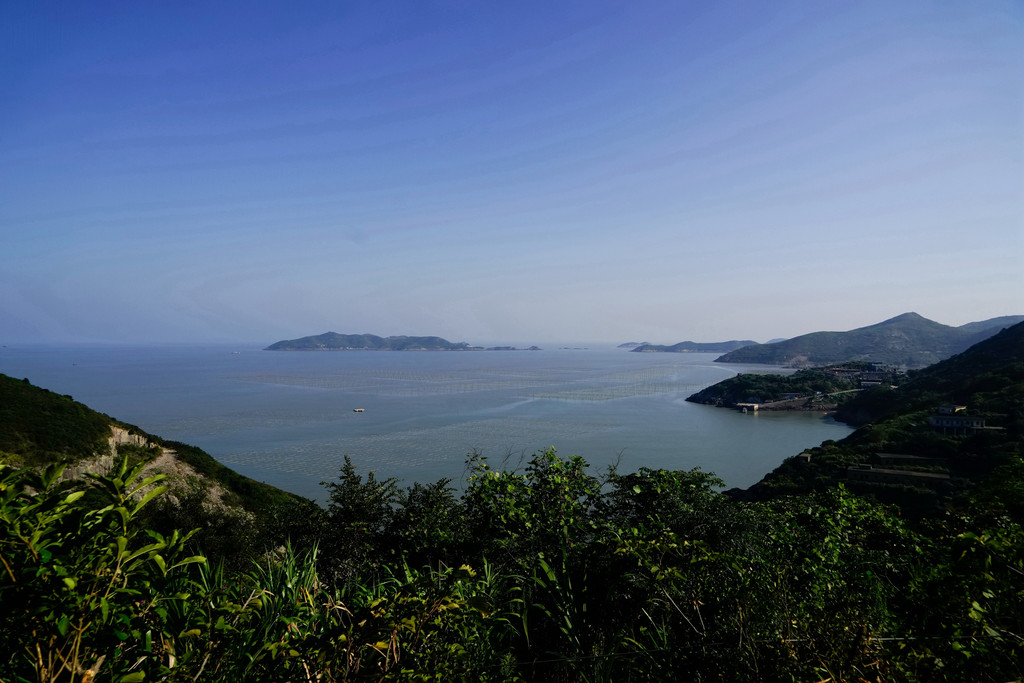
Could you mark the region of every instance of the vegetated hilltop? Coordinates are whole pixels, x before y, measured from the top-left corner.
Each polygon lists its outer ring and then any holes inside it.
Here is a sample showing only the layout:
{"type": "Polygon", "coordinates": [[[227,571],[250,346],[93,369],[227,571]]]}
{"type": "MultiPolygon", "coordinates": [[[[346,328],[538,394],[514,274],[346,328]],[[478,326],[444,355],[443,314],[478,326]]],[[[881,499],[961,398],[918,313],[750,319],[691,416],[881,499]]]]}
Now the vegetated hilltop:
{"type": "Polygon", "coordinates": [[[867,361],[908,368],[920,368],[947,358],[996,333],[1007,326],[1024,321],[1024,316],[1007,316],[969,324],[959,327],[951,327],[927,319],[915,313],[906,313],[877,324],[844,332],[815,332],[780,342],[740,348],[718,358],[715,362],[738,363],[759,363],[798,366],[831,364],[849,361],[867,361]]]}
{"type": "Polygon", "coordinates": [[[748,340],[729,340],[731,341],[700,343],[691,341],[685,341],[672,345],[655,345],[647,343],[641,344],[632,349],[633,352],[646,352],[701,353],[721,353],[731,351],[749,346],[758,345],[756,341],[748,340]]]}
{"type": "Polygon", "coordinates": [[[453,343],[437,336],[390,336],[386,338],[370,334],[339,334],[332,331],[323,334],[291,340],[283,340],[270,345],[264,350],[384,350],[399,351],[422,350],[467,350],[473,348],[467,343],[453,343]]]}
{"type": "Polygon", "coordinates": [[[951,358],[910,374],[896,389],[881,385],[866,390],[837,409],[838,418],[863,426],[840,442],[828,442],[789,459],[750,490],[759,499],[824,489],[843,482],[854,491],[900,506],[912,514],[927,514],[972,488],[977,496],[996,501],[1017,516],[1024,513],[1024,360],[1024,323],[1019,323],[951,358]]]}
{"type": "Polygon", "coordinates": [[[44,468],[55,462],[70,464],[93,458],[109,449],[114,425],[131,434],[137,431],[87,407],[66,395],[60,395],[31,385],[27,379],[19,380],[0,373],[0,461],[11,465],[44,468]]]}

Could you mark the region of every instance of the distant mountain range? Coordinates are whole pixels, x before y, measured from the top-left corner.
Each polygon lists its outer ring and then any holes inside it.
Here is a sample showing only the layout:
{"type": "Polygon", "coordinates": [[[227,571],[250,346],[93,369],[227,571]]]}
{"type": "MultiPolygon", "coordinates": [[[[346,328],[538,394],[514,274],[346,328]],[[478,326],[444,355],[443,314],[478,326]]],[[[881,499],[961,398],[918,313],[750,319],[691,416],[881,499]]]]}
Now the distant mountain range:
{"type": "Polygon", "coordinates": [[[944,325],[910,312],[873,325],[844,332],[814,332],[776,343],[749,345],[729,352],[718,358],[715,362],[732,363],[758,363],[797,366],[818,365],[858,360],[881,363],[909,368],[920,368],[953,356],[1011,326],[1024,320],[1024,316],[1007,316],[971,323],[958,327],[944,325]]]}
{"type": "Polygon", "coordinates": [[[635,352],[647,352],[700,353],[725,353],[748,346],[757,345],[757,342],[750,340],[731,340],[722,342],[701,343],[690,341],[681,342],[670,346],[649,344],[645,343],[636,346],[631,350],[635,352]]]}
{"type": "Polygon", "coordinates": [[[328,351],[361,350],[414,351],[494,351],[539,350],[535,345],[525,349],[509,346],[487,347],[477,347],[464,342],[454,343],[440,337],[432,336],[390,336],[386,338],[370,334],[339,334],[332,331],[323,334],[276,342],[264,349],[274,351],[284,350],[293,351],[328,351]]]}

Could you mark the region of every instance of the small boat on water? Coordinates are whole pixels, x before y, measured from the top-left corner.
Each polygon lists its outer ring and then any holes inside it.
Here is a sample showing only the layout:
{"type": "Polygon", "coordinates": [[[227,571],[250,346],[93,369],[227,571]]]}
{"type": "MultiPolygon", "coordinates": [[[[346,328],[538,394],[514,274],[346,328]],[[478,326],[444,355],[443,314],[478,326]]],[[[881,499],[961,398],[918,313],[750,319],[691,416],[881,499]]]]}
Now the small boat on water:
{"type": "Polygon", "coordinates": [[[355,408],[354,407],[353,412],[360,413],[366,412],[364,408],[355,408]]]}

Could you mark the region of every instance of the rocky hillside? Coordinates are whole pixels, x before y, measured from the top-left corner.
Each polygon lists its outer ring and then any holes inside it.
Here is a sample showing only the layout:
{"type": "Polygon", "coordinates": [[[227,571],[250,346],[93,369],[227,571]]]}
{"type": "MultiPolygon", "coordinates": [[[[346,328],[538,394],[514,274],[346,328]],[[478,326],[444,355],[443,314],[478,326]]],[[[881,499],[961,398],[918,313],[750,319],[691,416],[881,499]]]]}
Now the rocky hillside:
{"type": "Polygon", "coordinates": [[[166,474],[171,505],[187,502],[221,515],[249,517],[268,515],[275,507],[301,503],[302,499],[274,487],[254,481],[222,465],[200,449],[184,444],[167,441],[93,410],[67,396],[34,386],[26,379],[20,380],[0,374],[0,465],[42,470],[54,464],[64,465],[63,478],[68,481],[85,480],[87,474],[109,475],[126,457],[131,465],[145,464],[145,475],[166,474]]]}

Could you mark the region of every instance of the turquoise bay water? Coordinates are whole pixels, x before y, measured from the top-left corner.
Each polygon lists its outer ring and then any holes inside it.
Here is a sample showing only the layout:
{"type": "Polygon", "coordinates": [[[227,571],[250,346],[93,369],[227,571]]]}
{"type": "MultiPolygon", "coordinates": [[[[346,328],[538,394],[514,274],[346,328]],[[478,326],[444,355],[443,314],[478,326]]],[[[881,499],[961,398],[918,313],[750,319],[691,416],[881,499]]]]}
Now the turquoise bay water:
{"type": "Polygon", "coordinates": [[[449,477],[459,486],[467,452],[478,449],[492,464],[513,467],[538,450],[553,445],[562,455],[582,454],[597,470],[617,461],[622,472],[643,467],[681,469],[696,467],[715,472],[730,486],[750,486],[785,458],[826,439],[843,438],[851,429],[817,413],[746,414],[684,402],[690,393],[740,372],[779,372],[771,368],[712,363],[717,354],[638,354],[615,348],[555,349],[527,352],[267,352],[250,346],[74,347],[37,347],[0,348],[0,372],[75,398],[93,408],[165,438],[196,445],[243,474],[312,498],[323,497],[319,482],[335,477],[346,453],[361,471],[400,478],[405,484],[449,477]]]}

